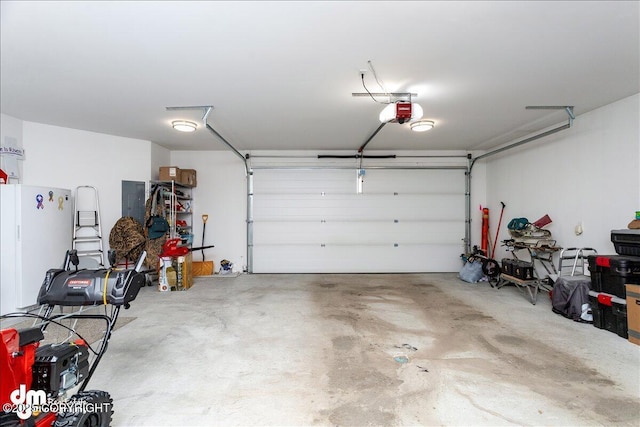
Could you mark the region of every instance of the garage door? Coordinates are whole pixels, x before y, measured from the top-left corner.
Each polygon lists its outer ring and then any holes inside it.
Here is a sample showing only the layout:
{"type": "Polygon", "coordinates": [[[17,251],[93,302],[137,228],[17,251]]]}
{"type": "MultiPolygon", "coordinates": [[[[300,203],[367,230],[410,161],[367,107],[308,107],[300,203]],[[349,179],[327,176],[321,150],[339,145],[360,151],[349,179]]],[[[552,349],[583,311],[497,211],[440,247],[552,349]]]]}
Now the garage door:
{"type": "Polygon", "coordinates": [[[460,271],[460,254],[464,252],[465,182],[464,171],[435,169],[418,170],[374,169],[366,170],[361,193],[357,191],[357,171],[353,169],[312,169],[306,170],[265,169],[254,170],[253,187],[253,273],[448,272],[460,271]]]}

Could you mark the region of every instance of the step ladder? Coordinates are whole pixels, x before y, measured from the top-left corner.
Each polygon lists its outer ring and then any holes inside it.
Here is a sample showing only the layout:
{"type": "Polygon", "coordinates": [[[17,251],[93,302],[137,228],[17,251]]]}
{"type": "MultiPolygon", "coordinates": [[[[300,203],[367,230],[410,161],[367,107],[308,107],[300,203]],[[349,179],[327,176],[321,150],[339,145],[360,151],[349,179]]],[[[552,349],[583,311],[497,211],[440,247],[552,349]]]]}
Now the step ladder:
{"type": "Polygon", "coordinates": [[[80,266],[84,268],[99,268],[104,267],[104,254],[103,249],[99,202],[97,189],[92,186],[77,186],[74,202],[74,216],[73,249],[77,251],[78,256],[80,260],[80,266]]]}

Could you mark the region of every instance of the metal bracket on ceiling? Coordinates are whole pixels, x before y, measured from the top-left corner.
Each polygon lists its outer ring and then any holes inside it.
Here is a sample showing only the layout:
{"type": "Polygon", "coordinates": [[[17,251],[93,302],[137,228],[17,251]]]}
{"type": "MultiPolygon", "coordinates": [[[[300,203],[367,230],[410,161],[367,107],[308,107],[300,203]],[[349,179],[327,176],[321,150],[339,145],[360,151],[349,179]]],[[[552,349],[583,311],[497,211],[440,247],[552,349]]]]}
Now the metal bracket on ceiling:
{"type": "Polygon", "coordinates": [[[571,126],[573,121],[575,117],[573,110],[574,106],[526,106],[525,109],[549,110],[565,110],[565,111],[569,117],[569,125],[571,126]]]}
{"type": "Polygon", "coordinates": [[[209,114],[213,108],[212,106],[207,106],[203,115],[203,117],[202,119],[206,126],[208,116],[209,114]]]}
{"type": "Polygon", "coordinates": [[[417,96],[417,93],[406,93],[402,92],[384,93],[380,93],[378,92],[374,93],[365,92],[363,93],[352,93],[352,97],[371,97],[373,98],[377,96],[380,97],[389,97],[389,103],[393,103],[401,101],[411,102],[412,98],[417,96]]]}
{"type": "Polygon", "coordinates": [[[213,106],[209,105],[207,106],[194,106],[172,107],[166,107],[167,112],[168,111],[173,111],[196,110],[202,110],[204,111],[202,119],[203,123],[203,124],[206,128],[207,124],[207,118],[209,114],[213,108],[213,106]]]}

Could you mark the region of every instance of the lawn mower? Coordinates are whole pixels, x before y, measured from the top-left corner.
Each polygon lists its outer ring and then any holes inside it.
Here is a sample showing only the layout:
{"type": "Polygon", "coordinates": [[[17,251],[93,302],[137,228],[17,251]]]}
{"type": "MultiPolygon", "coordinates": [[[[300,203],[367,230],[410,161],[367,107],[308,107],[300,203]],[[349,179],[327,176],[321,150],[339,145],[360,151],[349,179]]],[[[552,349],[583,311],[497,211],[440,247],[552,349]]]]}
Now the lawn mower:
{"type": "Polygon", "coordinates": [[[47,270],[38,295],[39,313],[27,312],[11,313],[0,316],[1,320],[16,318],[32,325],[22,328],[10,327],[0,331],[0,405],[0,427],[30,426],[41,427],[68,427],[79,426],[108,427],[113,413],[112,400],[108,392],[96,390],[86,390],[87,385],[105,352],[121,308],[127,309],[145,283],[145,275],[140,272],[147,252],[142,253],[133,269],[102,268],[96,269],[78,269],[79,260],[76,249],[66,252],[63,268],[47,270]],[[78,333],[75,326],[82,320],[104,321],[106,325],[101,338],[96,341],[97,350],[78,333]],[[53,324],[66,330],[66,338],[56,342],[44,344],[48,329],[53,324]]]}

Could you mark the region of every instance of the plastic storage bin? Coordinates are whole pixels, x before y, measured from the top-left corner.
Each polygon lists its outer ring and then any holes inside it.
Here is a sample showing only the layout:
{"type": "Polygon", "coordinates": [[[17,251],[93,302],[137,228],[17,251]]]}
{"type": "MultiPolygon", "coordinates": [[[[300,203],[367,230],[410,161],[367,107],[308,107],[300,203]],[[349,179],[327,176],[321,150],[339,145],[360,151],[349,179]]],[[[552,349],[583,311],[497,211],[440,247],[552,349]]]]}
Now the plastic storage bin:
{"type": "Polygon", "coordinates": [[[513,261],[515,260],[508,258],[503,258],[501,262],[502,273],[512,276],[513,276],[513,261]]]}
{"type": "Polygon", "coordinates": [[[518,261],[513,265],[514,272],[514,276],[520,279],[525,280],[532,280],[535,278],[533,266],[533,263],[522,261],[518,261]]]}
{"type": "Polygon", "coordinates": [[[615,321],[615,331],[617,334],[619,336],[626,339],[628,338],[628,332],[627,309],[627,304],[626,300],[620,299],[620,301],[616,298],[612,300],[612,308],[613,314],[615,321]]]}
{"type": "Polygon", "coordinates": [[[502,272],[507,275],[515,277],[522,280],[531,280],[535,279],[533,263],[519,260],[515,259],[504,258],[502,261],[502,272]]]}
{"type": "Polygon", "coordinates": [[[614,245],[615,250],[617,254],[621,255],[640,256],[640,230],[634,229],[625,229],[621,230],[611,230],[611,241],[614,245]]]}
{"type": "Polygon", "coordinates": [[[628,334],[626,300],[622,299],[610,294],[599,292],[589,291],[589,301],[591,308],[593,319],[593,325],[597,328],[606,330],[615,333],[619,336],[624,338],[628,338],[628,334]]]}
{"type": "Polygon", "coordinates": [[[589,268],[591,275],[592,290],[598,292],[604,292],[622,298],[626,297],[625,284],[640,284],[640,257],[617,255],[595,255],[588,256],[589,268]]]}

